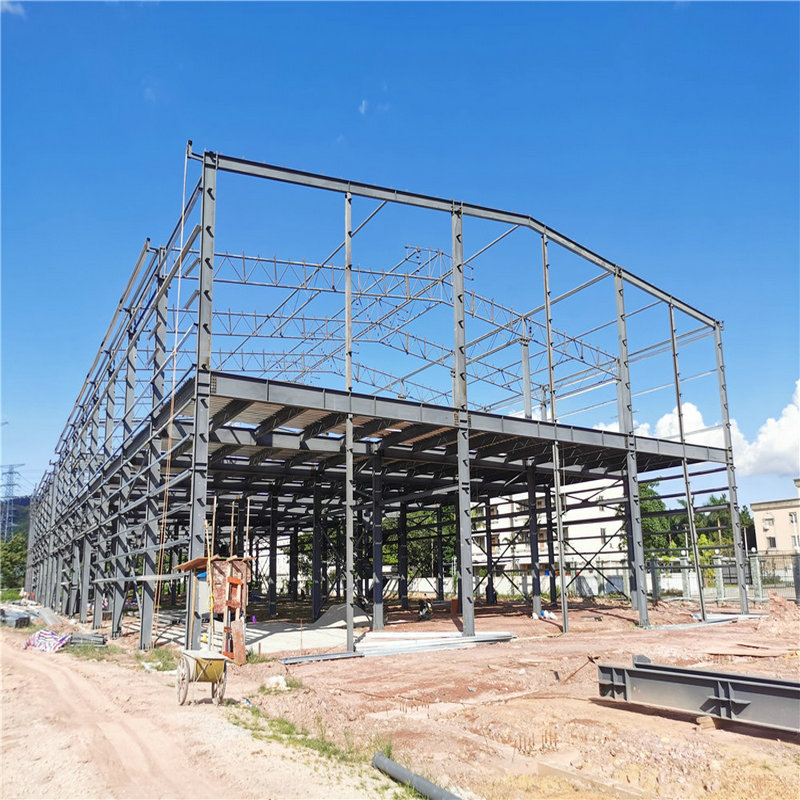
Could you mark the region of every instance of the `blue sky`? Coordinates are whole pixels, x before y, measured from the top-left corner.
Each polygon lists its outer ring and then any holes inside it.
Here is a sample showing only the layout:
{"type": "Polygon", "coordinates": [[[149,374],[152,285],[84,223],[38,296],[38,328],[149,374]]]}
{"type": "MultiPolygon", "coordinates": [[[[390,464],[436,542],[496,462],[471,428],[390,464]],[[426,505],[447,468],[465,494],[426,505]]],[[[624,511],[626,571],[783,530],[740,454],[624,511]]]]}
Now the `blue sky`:
{"type": "Polygon", "coordinates": [[[798,446],[798,152],[798,5],[793,3],[500,4],[3,3],[2,24],[2,369],[3,464],[22,463],[26,487],[39,479],[145,237],[163,238],[178,215],[185,144],[289,166],[528,212],[724,322],[731,413],[737,422],[741,501],[793,496],[798,446]]]}

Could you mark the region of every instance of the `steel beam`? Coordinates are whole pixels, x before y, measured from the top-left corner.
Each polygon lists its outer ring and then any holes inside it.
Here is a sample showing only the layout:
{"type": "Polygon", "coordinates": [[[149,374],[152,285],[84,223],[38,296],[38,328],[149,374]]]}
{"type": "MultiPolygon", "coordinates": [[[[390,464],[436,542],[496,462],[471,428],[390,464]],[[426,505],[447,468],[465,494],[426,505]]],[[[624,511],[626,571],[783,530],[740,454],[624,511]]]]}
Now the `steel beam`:
{"type": "Polygon", "coordinates": [[[218,154],[219,169],[230,172],[305,186],[355,196],[366,197],[385,202],[397,203],[449,213],[457,205],[460,215],[473,217],[526,227],[542,234],[546,233],[553,242],[610,273],[620,272],[627,281],[655,297],[666,302],[672,301],[677,308],[704,323],[713,327],[715,320],[672,296],[547,226],[529,215],[502,211],[466,203],[455,204],[452,200],[414,193],[280,167],[218,154]]]}
{"type": "Polygon", "coordinates": [[[800,682],[735,673],[726,673],[651,663],[644,656],[633,656],[633,667],[598,665],[599,696],[614,700],[679,710],[796,734],[800,733],[800,682]]]}

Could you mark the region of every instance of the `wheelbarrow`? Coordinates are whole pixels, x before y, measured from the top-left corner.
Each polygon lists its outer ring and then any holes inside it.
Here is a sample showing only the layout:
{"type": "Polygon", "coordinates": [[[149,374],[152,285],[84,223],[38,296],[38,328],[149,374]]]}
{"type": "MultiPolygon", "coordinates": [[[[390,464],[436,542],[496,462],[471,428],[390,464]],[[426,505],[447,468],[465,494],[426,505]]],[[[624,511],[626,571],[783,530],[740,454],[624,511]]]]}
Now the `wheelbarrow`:
{"type": "Polygon", "coordinates": [[[211,694],[213,703],[219,705],[223,698],[226,686],[228,658],[221,653],[206,649],[184,650],[177,667],[176,680],[176,688],[178,701],[181,706],[186,700],[190,683],[211,683],[211,694]]]}

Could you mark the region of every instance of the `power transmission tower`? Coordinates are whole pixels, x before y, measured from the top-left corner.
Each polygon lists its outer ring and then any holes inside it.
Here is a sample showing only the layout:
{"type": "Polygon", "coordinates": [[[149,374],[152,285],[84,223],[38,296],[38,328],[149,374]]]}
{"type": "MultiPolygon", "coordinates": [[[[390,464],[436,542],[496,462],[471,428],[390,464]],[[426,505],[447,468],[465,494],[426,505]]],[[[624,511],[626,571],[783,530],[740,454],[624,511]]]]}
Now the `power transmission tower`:
{"type": "Polygon", "coordinates": [[[16,519],[15,499],[17,494],[17,487],[20,477],[18,469],[25,464],[12,464],[0,467],[2,474],[0,481],[0,499],[2,503],[2,509],[0,513],[0,539],[5,542],[11,537],[16,519]]]}

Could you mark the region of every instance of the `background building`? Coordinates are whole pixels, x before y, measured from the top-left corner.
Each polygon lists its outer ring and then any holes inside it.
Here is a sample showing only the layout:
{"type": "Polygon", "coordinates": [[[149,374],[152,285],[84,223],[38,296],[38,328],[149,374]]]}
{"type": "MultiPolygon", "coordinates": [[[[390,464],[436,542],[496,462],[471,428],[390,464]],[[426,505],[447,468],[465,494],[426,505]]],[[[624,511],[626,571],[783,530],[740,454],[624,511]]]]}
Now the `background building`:
{"type": "Polygon", "coordinates": [[[800,512],[800,477],[793,481],[797,491],[797,496],[793,498],[755,503],[751,503],[751,510],[754,521],[758,552],[776,551],[774,552],[791,551],[800,552],[800,531],[798,527],[798,516],[800,512]]]}

